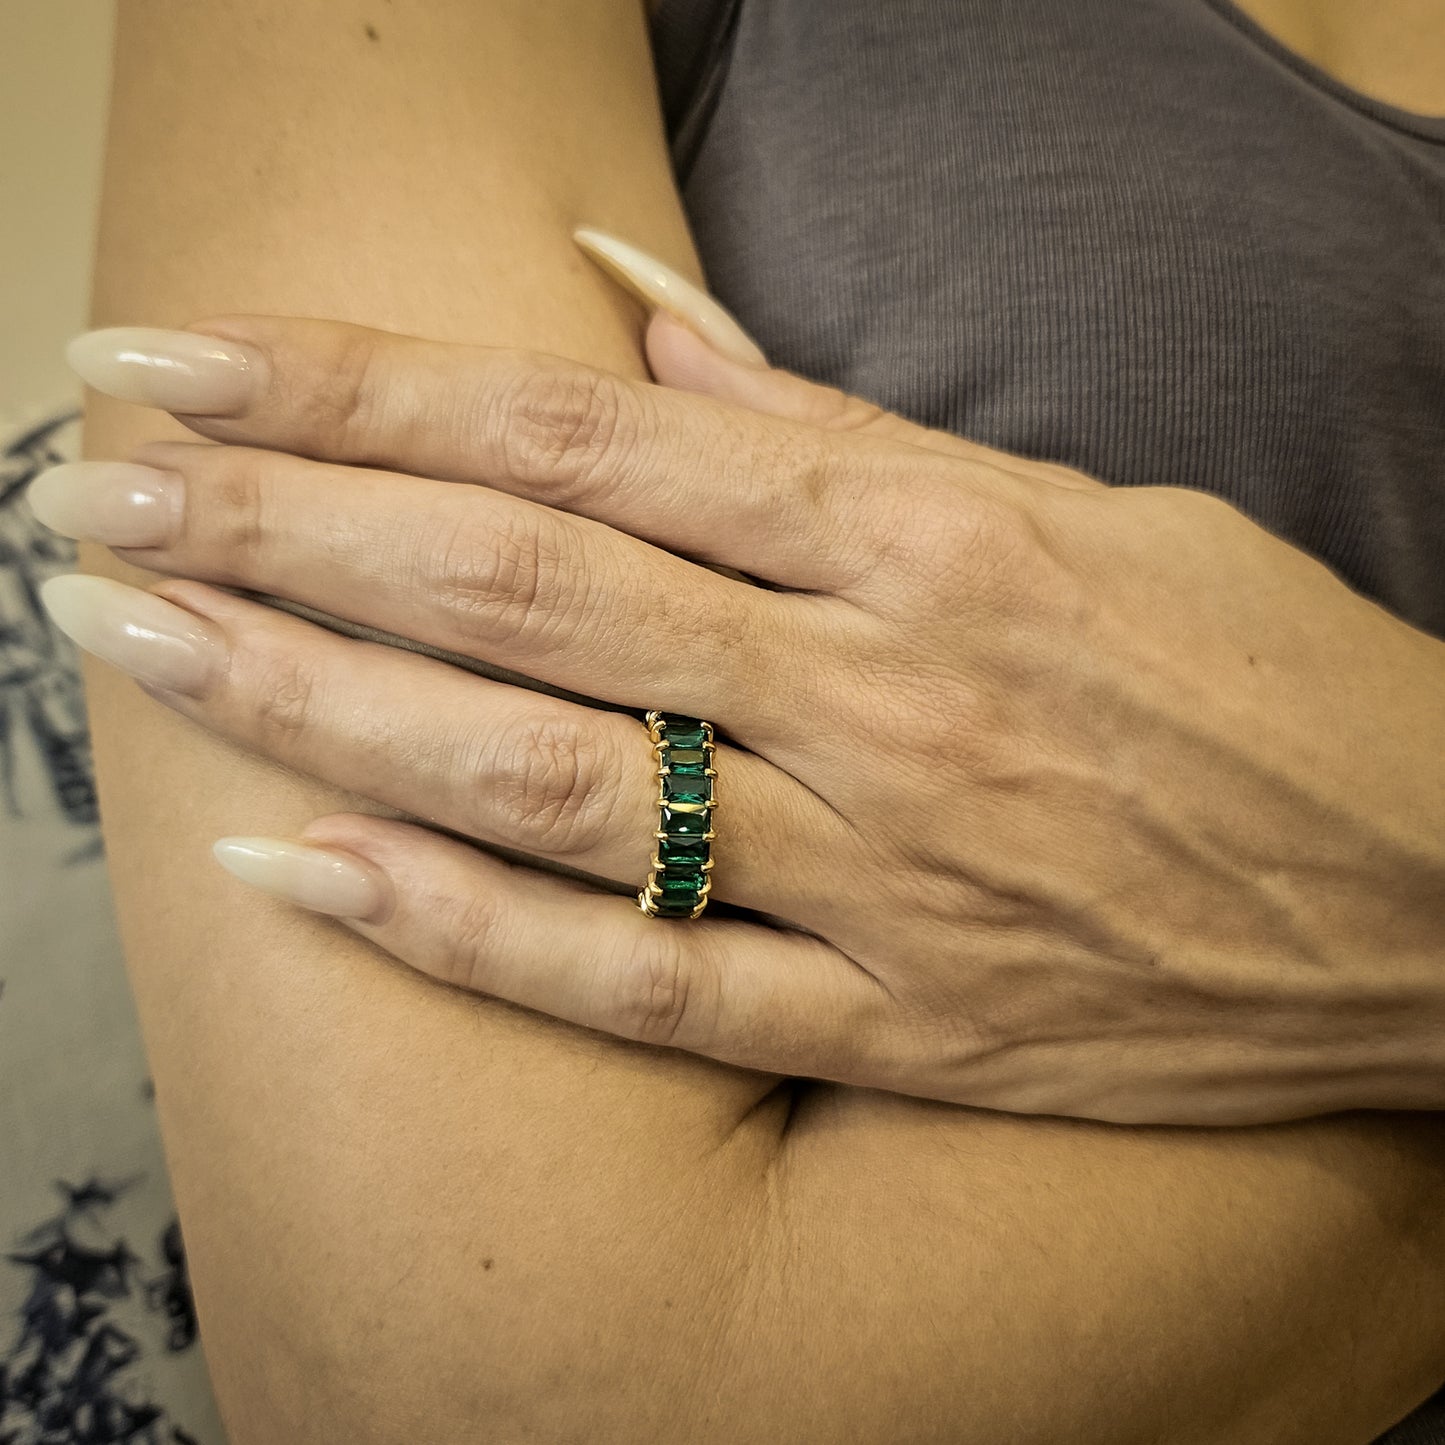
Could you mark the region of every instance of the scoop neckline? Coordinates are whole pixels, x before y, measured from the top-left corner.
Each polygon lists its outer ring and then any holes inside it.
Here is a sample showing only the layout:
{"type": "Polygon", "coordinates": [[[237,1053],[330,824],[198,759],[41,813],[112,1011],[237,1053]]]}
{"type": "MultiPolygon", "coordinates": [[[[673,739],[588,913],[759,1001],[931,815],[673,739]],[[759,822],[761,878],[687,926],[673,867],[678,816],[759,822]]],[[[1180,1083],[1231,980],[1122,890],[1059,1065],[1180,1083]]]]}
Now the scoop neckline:
{"type": "Polygon", "coordinates": [[[1445,116],[1430,116],[1408,110],[1370,96],[1344,83],[1287,45],[1230,0],[1205,0],[1208,5],[1256,45],[1315,87],[1333,96],[1357,111],[1396,129],[1430,141],[1445,142],[1445,116]]]}

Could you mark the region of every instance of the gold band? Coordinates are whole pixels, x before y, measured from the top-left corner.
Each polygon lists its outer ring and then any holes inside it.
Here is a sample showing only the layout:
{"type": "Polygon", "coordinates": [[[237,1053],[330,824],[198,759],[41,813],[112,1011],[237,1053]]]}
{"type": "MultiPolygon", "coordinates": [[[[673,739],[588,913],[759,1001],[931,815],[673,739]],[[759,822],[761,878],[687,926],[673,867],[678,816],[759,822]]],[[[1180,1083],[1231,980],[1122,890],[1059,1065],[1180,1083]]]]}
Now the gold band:
{"type": "Polygon", "coordinates": [[[695,919],[705,910],[711,890],[713,861],[710,847],[716,836],[712,826],[717,774],[713,765],[716,749],[710,722],[661,711],[649,711],[645,717],[657,766],[659,821],[647,884],[638,894],[639,907],[650,917],[695,919]]]}

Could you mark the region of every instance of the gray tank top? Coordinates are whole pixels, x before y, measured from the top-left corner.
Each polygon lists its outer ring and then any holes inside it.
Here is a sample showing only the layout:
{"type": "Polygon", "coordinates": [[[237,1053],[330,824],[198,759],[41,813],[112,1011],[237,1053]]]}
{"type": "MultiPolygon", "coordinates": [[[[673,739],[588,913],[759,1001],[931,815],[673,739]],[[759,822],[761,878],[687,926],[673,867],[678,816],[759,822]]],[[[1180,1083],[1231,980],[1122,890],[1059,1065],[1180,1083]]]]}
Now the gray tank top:
{"type": "Polygon", "coordinates": [[[1069,463],[1115,485],[1176,484],[1219,493],[1415,625],[1445,636],[1445,120],[1418,117],[1359,96],[1292,54],[1224,0],[663,0],[652,22],[658,77],[679,186],[711,288],[779,365],[843,387],[918,421],[1030,456],[1069,463]]]}

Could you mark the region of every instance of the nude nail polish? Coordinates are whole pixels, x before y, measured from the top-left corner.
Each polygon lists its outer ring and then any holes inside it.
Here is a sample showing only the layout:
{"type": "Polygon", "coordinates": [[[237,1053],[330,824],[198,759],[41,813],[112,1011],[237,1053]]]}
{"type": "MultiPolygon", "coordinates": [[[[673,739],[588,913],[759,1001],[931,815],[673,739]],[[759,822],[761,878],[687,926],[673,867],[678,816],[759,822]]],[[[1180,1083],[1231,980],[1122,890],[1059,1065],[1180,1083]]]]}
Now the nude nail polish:
{"type": "Polygon", "coordinates": [[[213,853],[219,863],[237,878],[263,891],[316,912],[338,917],[362,920],[381,911],[388,897],[388,886],[378,871],[360,860],[337,852],[282,839],[262,837],[225,837],[213,844],[213,853]]]}
{"type": "Polygon", "coordinates": [[[663,309],[699,334],[720,353],[741,364],[764,369],[768,364],[764,353],[723,306],[670,267],[627,242],[595,228],[582,227],[573,231],[573,240],[607,271],[648,305],[663,309]]]}
{"type": "Polygon", "coordinates": [[[243,415],[253,400],[264,391],[268,376],[265,359],[256,351],[236,343],[190,332],[134,327],[90,331],[74,338],[66,348],[67,363],[89,387],[120,400],[180,414],[225,417],[243,415]]]}
{"type": "Polygon", "coordinates": [[[50,577],[40,588],[41,601],[57,627],[81,647],[137,679],[155,687],[192,696],[202,693],[222,657],[224,644],[218,633],[194,614],[158,596],[125,585],[111,579],[79,574],[50,577]]]}
{"type": "Polygon", "coordinates": [[[184,498],[184,481],[179,475],[132,463],[105,461],[88,461],[60,464],[41,473],[29,486],[25,496],[37,520],[61,535],[115,547],[161,547],[169,544],[178,533],[184,498]]]}

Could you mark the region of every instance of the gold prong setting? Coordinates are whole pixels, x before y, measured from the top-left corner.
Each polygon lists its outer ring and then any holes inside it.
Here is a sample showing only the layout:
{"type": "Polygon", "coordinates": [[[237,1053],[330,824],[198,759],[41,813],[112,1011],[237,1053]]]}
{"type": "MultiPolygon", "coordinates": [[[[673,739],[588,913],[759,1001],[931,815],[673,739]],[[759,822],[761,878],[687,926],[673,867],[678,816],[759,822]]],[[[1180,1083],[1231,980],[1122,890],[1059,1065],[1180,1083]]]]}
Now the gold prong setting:
{"type": "Polygon", "coordinates": [[[659,826],[656,830],[648,880],[638,895],[639,908],[649,917],[697,919],[706,907],[712,886],[713,813],[716,808],[715,740],[710,722],[657,710],[645,714],[652,750],[657,761],[659,826]]]}

